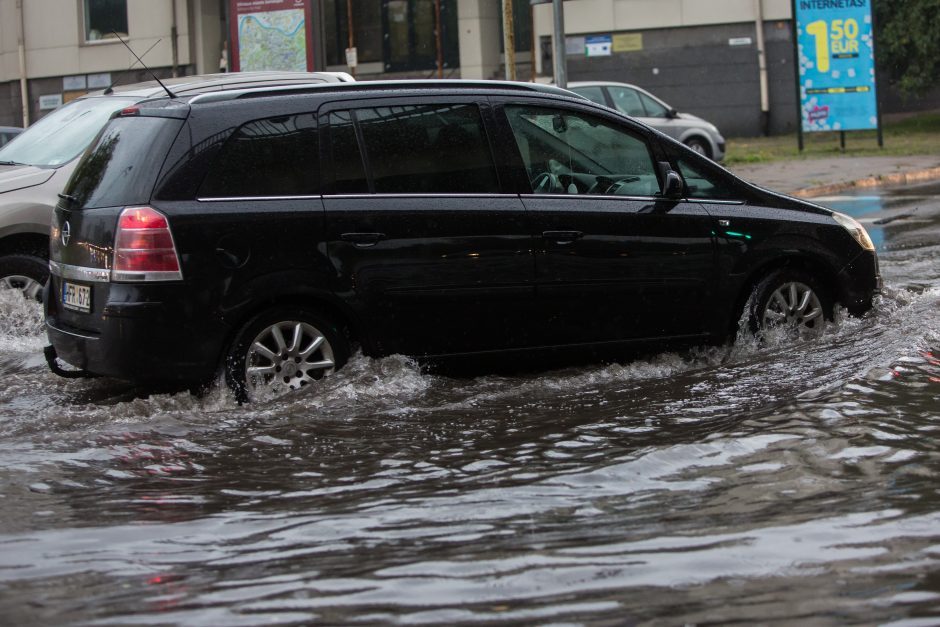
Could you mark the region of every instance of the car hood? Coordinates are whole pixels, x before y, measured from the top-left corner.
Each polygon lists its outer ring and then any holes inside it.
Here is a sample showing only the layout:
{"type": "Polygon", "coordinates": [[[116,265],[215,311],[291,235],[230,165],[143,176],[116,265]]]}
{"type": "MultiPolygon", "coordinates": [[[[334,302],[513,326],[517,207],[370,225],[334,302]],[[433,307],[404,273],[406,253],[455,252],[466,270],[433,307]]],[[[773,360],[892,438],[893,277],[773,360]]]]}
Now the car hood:
{"type": "Polygon", "coordinates": [[[681,119],[700,122],[705,122],[705,120],[695,115],[681,112],[678,114],[678,118],[681,119]]]}
{"type": "Polygon", "coordinates": [[[19,165],[15,166],[0,166],[0,193],[5,193],[42,184],[49,180],[55,173],[55,169],[45,169],[27,165],[19,165]]]}

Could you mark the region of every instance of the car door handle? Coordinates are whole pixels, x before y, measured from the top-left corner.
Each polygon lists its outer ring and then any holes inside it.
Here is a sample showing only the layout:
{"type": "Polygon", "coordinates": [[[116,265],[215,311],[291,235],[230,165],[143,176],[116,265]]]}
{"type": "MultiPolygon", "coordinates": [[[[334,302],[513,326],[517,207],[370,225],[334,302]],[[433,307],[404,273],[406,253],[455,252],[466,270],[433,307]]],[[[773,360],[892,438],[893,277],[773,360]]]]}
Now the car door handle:
{"type": "Polygon", "coordinates": [[[367,232],[352,232],[350,233],[344,233],[340,235],[341,240],[352,243],[358,247],[366,247],[373,246],[385,237],[385,233],[367,232]]]}
{"type": "Polygon", "coordinates": [[[581,238],[584,234],[580,231],[575,231],[544,231],[542,234],[542,238],[546,240],[554,241],[558,243],[569,243],[581,238]]]}

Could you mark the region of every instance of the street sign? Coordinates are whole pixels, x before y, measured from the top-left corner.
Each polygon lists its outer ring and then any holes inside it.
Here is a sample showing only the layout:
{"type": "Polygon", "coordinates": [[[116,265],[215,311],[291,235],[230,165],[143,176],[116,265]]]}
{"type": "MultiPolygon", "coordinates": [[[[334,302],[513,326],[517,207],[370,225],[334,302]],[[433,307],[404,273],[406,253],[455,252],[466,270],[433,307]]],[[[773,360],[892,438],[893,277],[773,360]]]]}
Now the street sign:
{"type": "Polygon", "coordinates": [[[585,37],[585,55],[589,57],[604,56],[611,56],[612,52],[612,35],[595,35],[585,37]]]}
{"type": "Polygon", "coordinates": [[[878,128],[879,124],[875,74],[874,45],[871,0],[793,0],[797,49],[801,132],[865,130],[878,128]]]}
{"type": "Polygon", "coordinates": [[[314,69],[312,9],[312,0],[229,0],[230,30],[230,71],[280,70],[285,71],[309,71],[314,69]]]}

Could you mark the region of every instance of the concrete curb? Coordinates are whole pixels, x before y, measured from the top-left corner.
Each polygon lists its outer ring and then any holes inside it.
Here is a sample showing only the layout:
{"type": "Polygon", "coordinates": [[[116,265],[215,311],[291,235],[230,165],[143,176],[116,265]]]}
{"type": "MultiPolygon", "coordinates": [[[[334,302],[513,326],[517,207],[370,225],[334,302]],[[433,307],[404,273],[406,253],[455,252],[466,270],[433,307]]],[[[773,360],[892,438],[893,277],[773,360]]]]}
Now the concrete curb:
{"type": "Polygon", "coordinates": [[[806,198],[831,194],[854,188],[864,188],[885,185],[896,185],[940,179],[940,167],[928,168],[930,169],[875,176],[853,181],[836,183],[800,189],[789,193],[793,196],[806,198]]]}

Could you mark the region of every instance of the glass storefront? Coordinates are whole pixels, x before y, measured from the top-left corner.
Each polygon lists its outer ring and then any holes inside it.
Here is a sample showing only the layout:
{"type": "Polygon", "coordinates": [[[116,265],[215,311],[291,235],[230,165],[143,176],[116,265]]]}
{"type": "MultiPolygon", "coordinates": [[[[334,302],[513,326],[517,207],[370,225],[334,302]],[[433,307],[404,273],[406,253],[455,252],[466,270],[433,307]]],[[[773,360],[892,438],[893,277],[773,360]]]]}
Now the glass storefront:
{"type": "MultiPolygon", "coordinates": [[[[431,71],[437,67],[437,44],[435,35],[436,11],[436,0],[352,0],[354,31],[359,64],[379,62],[385,72],[431,71]]],[[[347,0],[323,0],[326,42],[326,60],[328,65],[345,65],[345,50],[348,45],[347,17],[348,13],[347,0]]],[[[456,68],[459,64],[459,55],[457,23],[457,0],[440,0],[442,32],[441,38],[444,68],[456,68]]]]}

